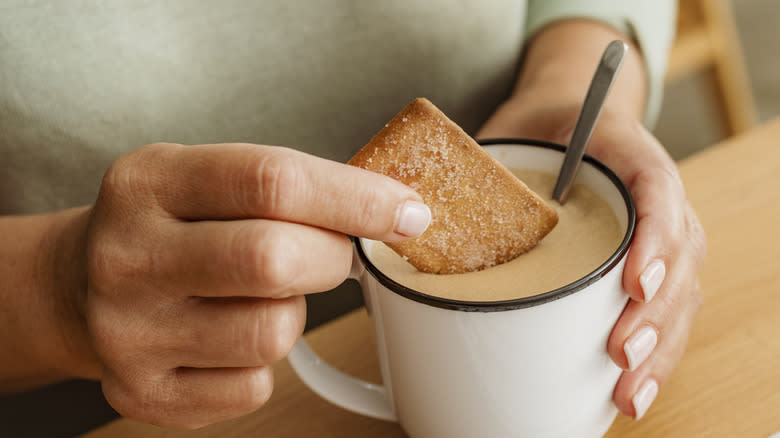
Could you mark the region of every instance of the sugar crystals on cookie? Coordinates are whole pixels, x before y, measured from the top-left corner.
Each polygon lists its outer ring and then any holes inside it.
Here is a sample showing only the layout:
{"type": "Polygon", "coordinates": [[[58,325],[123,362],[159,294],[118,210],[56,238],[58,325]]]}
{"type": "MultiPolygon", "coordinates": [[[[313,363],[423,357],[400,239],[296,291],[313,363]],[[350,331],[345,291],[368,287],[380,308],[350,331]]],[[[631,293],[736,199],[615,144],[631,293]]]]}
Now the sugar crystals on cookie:
{"type": "Polygon", "coordinates": [[[458,126],[426,99],[418,98],[401,111],[350,160],[349,164],[390,176],[406,184],[418,192],[432,212],[432,223],[421,236],[402,242],[390,242],[386,244],[420,271],[441,274],[461,273],[479,270],[511,260],[534,247],[558,222],[557,212],[482,148],[458,126]]]}

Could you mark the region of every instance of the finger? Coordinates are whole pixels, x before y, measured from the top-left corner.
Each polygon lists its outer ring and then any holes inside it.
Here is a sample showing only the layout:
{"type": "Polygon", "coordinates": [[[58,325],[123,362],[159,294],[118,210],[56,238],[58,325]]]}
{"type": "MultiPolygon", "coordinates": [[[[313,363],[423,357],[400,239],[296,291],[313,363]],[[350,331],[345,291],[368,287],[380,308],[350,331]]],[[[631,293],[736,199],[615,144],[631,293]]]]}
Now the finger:
{"type": "MultiPolygon", "coordinates": [[[[652,404],[659,390],[667,382],[683,356],[689,337],[693,316],[698,310],[698,303],[693,300],[681,316],[682,321],[663,330],[659,343],[654,352],[637,368],[633,371],[624,371],[617,383],[613,395],[613,400],[620,411],[625,415],[639,419],[645,414],[652,404]]],[[[632,304],[641,306],[640,302],[632,304]]]]}
{"type": "Polygon", "coordinates": [[[634,240],[627,256],[623,280],[624,289],[634,300],[647,302],[651,301],[661,287],[672,260],[680,250],[685,230],[684,210],[680,207],[685,205],[684,192],[671,175],[663,170],[653,169],[644,169],[637,174],[630,188],[637,208],[637,221],[634,240]]]}
{"type": "Polygon", "coordinates": [[[162,329],[166,334],[166,344],[157,347],[161,349],[158,355],[170,368],[179,367],[215,368],[220,367],[253,367],[269,365],[285,358],[303,332],[306,318],[305,297],[298,296],[284,299],[254,299],[238,298],[216,299],[189,299],[178,318],[167,321],[162,329]]]}
{"type": "Polygon", "coordinates": [[[636,415],[636,410],[643,411],[651,401],[652,382],[648,383],[651,376],[656,385],[663,385],[670,375],[682,356],[696,314],[701,306],[701,296],[698,281],[690,276],[691,271],[697,263],[692,255],[685,255],[688,262],[676,261],[667,281],[656,299],[650,303],[630,302],[613,330],[608,343],[608,351],[614,362],[626,370],[615,390],[615,402],[626,415],[636,415]],[[634,401],[636,393],[640,393],[640,397],[634,401]],[[650,385],[643,389],[642,385],[650,385]]]}
{"type": "Polygon", "coordinates": [[[637,209],[637,222],[634,239],[626,261],[623,280],[624,289],[636,301],[650,301],[662,284],[671,259],[677,256],[684,239],[686,210],[682,208],[686,203],[684,189],[675,165],[661,144],[640,125],[635,124],[632,129],[621,129],[613,133],[609,142],[596,142],[592,151],[614,169],[629,187],[637,209]],[[615,142],[633,145],[630,147],[610,147],[615,142]]]}
{"type": "Polygon", "coordinates": [[[162,288],[184,296],[218,297],[223,296],[246,296],[276,298],[330,290],[347,279],[352,259],[352,249],[349,239],[342,234],[306,225],[261,219],[232,221],[173,222],[167,227],[165,240],[157,251],[154,275],[162,288]]]}
{"type": "Polygon", "coordinates": [[[421,234],[430,222],[430,214],[417,193],[405,185],[386,176],[285,148],[244,144],[224,144],[220,145],[178,146],[173,145],[159,146],[165,152],[158,154],[159,163],[155,188],[161,207],[176,217],[188,219],[214,219],[263,218],[302,223],[363,237],[386,241],[396,241],[421,234]]]}
{"type": "Polygon", "coordinates": [[[260,367],[256,368],[227,368],[207,369],[185,368],[176,369],[161,375],[148,376],[142,375],[136,378],[122,380],[116,375],[109,372],[103,376],[102,387],[107,400],[119,413],[128,418],[165,427],[192,429],[249,413],[259,408],[267,402],[273,389],[273,376],[271,367],[260,367]]]}
{"type": "Polygon", "coordinates": [[[629,303],[613,329],[608,342],[608,351],[614,362],[623,369],[630,370],[636,369],[654,350],[655,346],[665,342],[674,343],[678,340],[667,332],[676,333],[677,328],[688,329],[692,326],[694,316],[701,306],[701,296],[698,286],[698,280],[692,273],[697,272],[698,262],[689,247],[675,259],[668,276],[656,299],[649,303],[633,301],[629,303]]]}

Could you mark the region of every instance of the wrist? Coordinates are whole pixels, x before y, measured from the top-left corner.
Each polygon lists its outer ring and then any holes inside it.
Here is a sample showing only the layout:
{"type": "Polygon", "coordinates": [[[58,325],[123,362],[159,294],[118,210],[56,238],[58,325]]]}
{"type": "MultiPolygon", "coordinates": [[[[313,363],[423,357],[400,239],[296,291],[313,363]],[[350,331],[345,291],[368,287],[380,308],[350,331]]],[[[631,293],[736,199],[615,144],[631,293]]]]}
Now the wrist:
{"type": "Polygon", "coordinates": [[[629,38],[610,26],[596,21],[580,19],[570,19],[556,22],[540,30],[529,42],[520,74],[511,100],[534,103],[540,105],[552,104],[560,106],[573,105],[580,106],[584,99],[591,80],[604,49],[612,41],[618,39],[625,41],[629,46],[622,68],[605,103],[605,108],[630,115],[639,120],[643,117],[647,87],[647,78],[641,53],[636,44],[629,38]]]}
{"type": "Polygon", "coordinates": [[[100,368],[90,346],[83,316],[84,286],[83,237],[85,233],[88,209],[82,208],[41,215],[0,217],[0,290],[0,362],[0,393],[23,390],[73,377],[99,377],[100,368]]]}
{"type": "MultiPolygon", "coordinates": [[[[542,94],[517,95],[502,105],[483,126],[477,134],[476,138],[499,138],[514,137],[544,140],[566,145],[569,141],[581,109],[582,101],[574,101],[566,99],[554,99],[542,94]]],[[[633,116],[617,108],[604,106],[596,126],[596,132],[605,126],[628,126],[641,125],[640,121],[633,116]]]]}
{"type": "Polygon", "coordinates": [[[601,119],[612,119],[621,123],[638,123],[643,117],[646,88],[646,76],[642,57],[636,45],[615,29],[598,22],[579,19],[557,21],[540,30],[529,43],[515,89],[511,97],[494,113],[477,134],[477,138],[498,137],[527,137],[565,143],[575,124],[597,65],[606,46],[615,39],[622,39],[630,45],[621,69],[603,107],[601,119]]]}
{"type": "Polygon", "coordinates": [[[53,318],[57,335],[53,340],[58,344],[54,348],[55,353],[49,358],[56,361],[55,366],[65,377],[92,378],[100,378],[101,366],[92,346],[86,321],[87,282],[86,261],[86,237],[91,208],[82,207],[56,213],[53,221],[45,240],[50,242],[46,264],[48,272],[43,276],[51,281],[41,289],[48,292],[52,301],[54,313],[53,318]]]}

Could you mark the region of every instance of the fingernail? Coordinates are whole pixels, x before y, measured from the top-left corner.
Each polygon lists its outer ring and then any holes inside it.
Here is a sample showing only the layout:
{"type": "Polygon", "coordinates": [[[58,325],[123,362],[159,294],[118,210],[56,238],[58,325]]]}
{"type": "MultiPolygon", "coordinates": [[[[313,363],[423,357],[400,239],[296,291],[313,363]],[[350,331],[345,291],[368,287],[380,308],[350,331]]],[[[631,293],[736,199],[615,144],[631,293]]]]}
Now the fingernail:
{"type": "Polygon", "coordinates": [[[656,345],[658,340],[657,332],[651,327],[645,326],[633,334],[625,343],[623,348],[628,362],[628,367],[629,371],[634,371],[649,357],[656,345]]]}
{"type": "Polygon", "coordinates": [[[425,204],[414,201],[405,201],[398,209],[395,224],[394,231],[399,234],[409,237],[416,237],[422,234],[427,228],[431,221],[431,211],[425,204]]]}
{"type": "Polygon", "coordinates": [[[647,411],[655,399],[658,393],[658,384],[654,379],[650,378],[645,381],[644,383],[636,393],[632,399],[632,403],[635,411],[635,420],[641,419],[647,411]]]}
{"type": "Polygon", "coordinates": [[[640,284],[643,291],[644,299],[645,303],[650,302],[657,292],[663,282],[666,272],[665,264],[662,260],[656,259],[647,266],[639,279],[640,284]]]}

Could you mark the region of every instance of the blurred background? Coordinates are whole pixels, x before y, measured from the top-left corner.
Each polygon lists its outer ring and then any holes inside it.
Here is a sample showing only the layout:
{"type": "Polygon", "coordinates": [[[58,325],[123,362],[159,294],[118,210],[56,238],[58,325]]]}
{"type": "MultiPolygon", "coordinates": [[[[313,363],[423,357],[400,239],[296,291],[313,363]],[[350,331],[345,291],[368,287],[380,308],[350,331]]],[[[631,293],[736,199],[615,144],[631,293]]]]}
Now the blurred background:
{"type": "Polygon", "coordinates": [[[763,121],[776,117],[780,112],[780,90],[776,78],[780,78],[780,63],[777,58],[780,48],[776,27],[780,20],[780,3],[776,0],[679,0],[680,6],[677,40],[671,54],[665,90],[664,104],[655,133],[676,160],[694,152],[763,121]]]}

